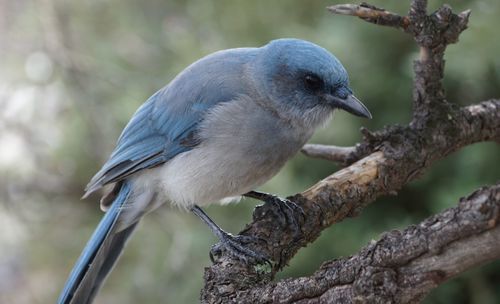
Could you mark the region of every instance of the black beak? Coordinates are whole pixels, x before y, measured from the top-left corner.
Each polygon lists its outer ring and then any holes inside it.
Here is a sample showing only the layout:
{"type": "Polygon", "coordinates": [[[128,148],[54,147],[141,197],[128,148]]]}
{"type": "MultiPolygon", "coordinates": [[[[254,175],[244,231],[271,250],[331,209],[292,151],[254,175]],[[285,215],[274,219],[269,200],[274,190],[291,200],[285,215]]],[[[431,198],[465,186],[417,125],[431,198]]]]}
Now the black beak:
{"type": "Polygon", "coordinates": [[[343,99],[335,96],[329,95],[326,96],[327,102],[333,106],[344,110],[354,115],[371,119],[373,117],[369,111],[366,106],[353,95],[352,94],[343,99]]]}

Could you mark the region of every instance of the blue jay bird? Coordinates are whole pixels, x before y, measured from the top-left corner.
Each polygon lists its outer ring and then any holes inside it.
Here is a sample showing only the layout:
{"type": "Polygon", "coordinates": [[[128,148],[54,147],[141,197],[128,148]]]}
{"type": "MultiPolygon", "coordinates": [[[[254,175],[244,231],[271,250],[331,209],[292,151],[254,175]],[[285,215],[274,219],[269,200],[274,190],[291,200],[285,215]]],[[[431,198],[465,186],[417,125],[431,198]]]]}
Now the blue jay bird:
{"type": "Polygon", "coordinates": [[[199,208],[215,202],[223,203],[242,196],[253,197],[292,211],[287,218],[293,221],[292,215],[300,208],[289,201],[253,190],[275,175],[290,158],[295,155],[312,135],[315,129],[326,122],[337,107],[355,115],[370,118],[370,112],[353,94],[349,86],[347,72],[338,60],[325,49],[306,41],[295,39],[279,39],[259,48],[239,48],[220,51],[207,56],[193,63],[152,96],[139,108],[123,131],[110,158],[88,184],[84,197],[109,184],[114,188],[101,199],[101,207],[106,213],[75,264],[57,303],[90,303],[120,255],[126,242],[142,217],[166,202],[190,210],[202,219],[221,241],[213,249],[223,250],[240,259],[249,262],[266,262],[266,256],[245,247],[246,240],[223,231],[199,208]]]}

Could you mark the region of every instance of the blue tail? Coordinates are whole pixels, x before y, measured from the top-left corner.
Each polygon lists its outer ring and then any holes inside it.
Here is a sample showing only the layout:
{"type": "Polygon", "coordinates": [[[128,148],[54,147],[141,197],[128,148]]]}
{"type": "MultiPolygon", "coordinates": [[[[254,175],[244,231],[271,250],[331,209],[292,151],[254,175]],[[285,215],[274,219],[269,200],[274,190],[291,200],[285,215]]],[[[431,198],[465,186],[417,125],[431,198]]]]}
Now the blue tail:
{"type": "Polygon", "coordinates": [[[94,232],[76,263],[58,299],[58,304],[77,304],[91,303],[98,290],[120,255],[127,240],[133,231],[137,223],[134,224],[119,232],[115,232],[115,227],[123,206],[130,194],[131,188],[129,183],[124,182],[118,195],[94,232]]]}

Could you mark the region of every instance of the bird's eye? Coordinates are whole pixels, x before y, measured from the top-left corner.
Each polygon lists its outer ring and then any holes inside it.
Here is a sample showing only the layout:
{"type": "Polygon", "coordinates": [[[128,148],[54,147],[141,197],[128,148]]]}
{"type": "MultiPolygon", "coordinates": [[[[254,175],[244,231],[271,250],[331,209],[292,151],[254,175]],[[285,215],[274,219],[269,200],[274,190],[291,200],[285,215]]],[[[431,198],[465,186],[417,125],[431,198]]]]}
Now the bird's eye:
{"type": "Polygon", "coordinates": [[[310,89],[308,90],[316,91],[322,88],[323,84],[323,82],[318,76],[311,74],[309,74],[305,76],[304,80],[306,88],[310,89]]]}

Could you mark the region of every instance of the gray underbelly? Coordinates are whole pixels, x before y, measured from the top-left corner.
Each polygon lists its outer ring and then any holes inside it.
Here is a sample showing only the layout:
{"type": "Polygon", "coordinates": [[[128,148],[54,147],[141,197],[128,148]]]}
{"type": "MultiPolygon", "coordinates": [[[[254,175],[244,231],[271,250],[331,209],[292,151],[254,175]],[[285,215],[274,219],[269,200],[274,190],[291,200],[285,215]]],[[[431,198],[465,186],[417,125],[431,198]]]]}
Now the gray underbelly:
{"type": "Polygon", "coordinates": [[[181,155],[164,165],[160,178],[160,186],[172,203],[184,206],[192,204],[198,204],[203,205],[216,202],[228,197],[239,196],[258,187],[274,176],[283,166],[289,158],[301,148],[282,150],[278,146],[263,153],[262,149],[255,149],[243,152],[240,147],[233,148],[229,145],[224,146],[214,145],[206,145],[192,150],[181,155]]]}

